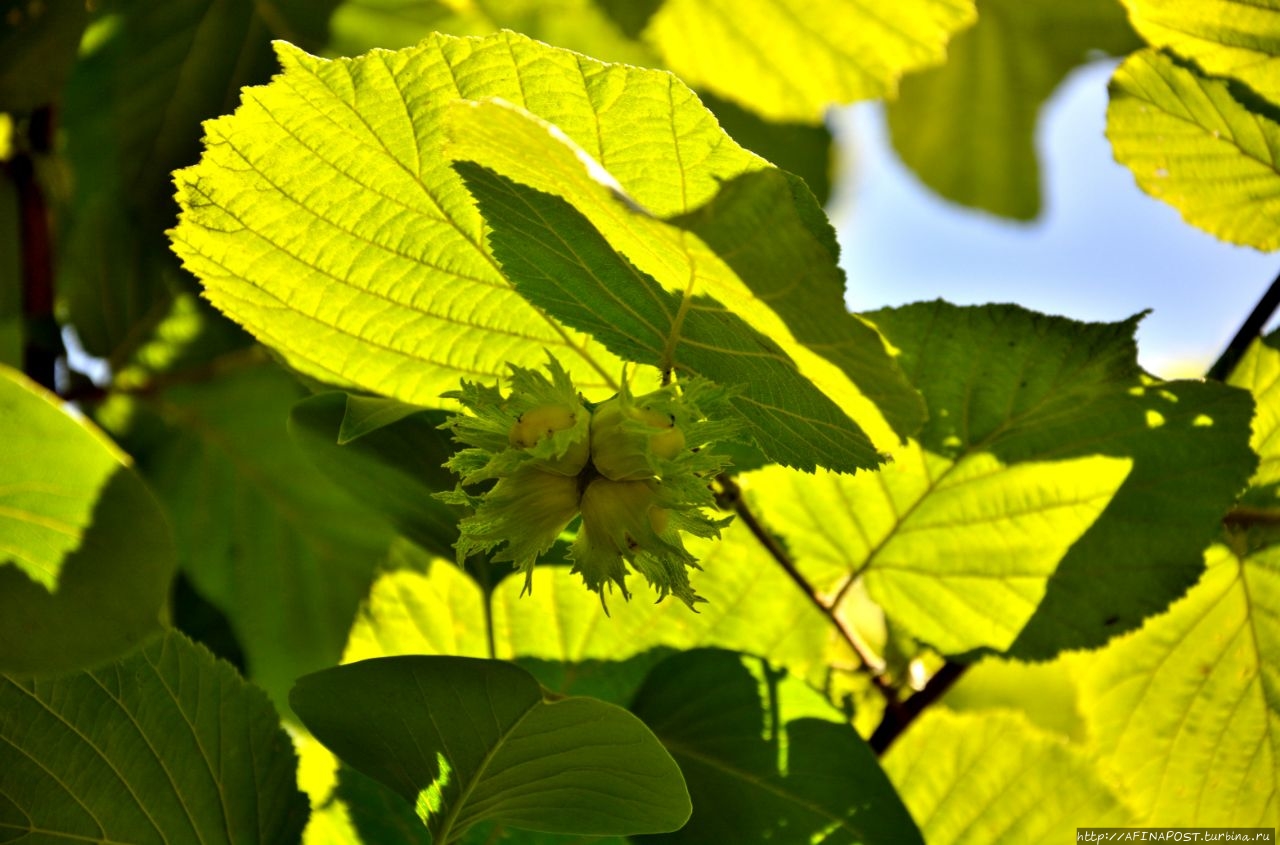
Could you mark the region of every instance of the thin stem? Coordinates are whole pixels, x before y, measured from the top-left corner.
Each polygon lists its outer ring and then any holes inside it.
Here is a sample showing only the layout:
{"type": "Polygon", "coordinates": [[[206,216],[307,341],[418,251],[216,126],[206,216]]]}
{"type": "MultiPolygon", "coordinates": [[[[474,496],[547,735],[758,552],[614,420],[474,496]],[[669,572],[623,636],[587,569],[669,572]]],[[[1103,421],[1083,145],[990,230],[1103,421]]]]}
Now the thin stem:
{"type": "Polygon", "coordinates": [[[1257,525],[1280,525],[1280,509],[1251,506],[1236,506],[1226,513],[1222,521],[1227,527],[1244,528],[1257,525]]]}
{"type": "Polygon", "coordinates": [[[822,600],[814,586],[799,571],[789,553],[760,522],[741,494],[741,489],[733,478],[722,473],[717,479],[723,491],[720,498],[722,506],[731,506],[739,518],[812,604],[828,619],[861,662],[861,670],[867,673],[873,685],[886,700],[888,712],[900,706],[896,691],[884,675],[885,663],[874,655],[840,616],[835,605],[829,605],[822,600]]]}
{"type": "Polygon", "coordinates": [[[1221,381],[1225,380],[1247,350],[1252,341],[1258,337],[1272,316],[1280,305],[1280,275],[1277,275],[1218,359],[1209,369],[1206,374],[1207,379],[1221,381]]]}
{"type": "Polygon", "coordinates": [[[134,386],[111,385],[106,387],[88,384],[67,392],[63,397],[68,401],[83,403],[100,402],[113,395],[148,396],[159,394],[171,388],[208,382],[227,375],[267,363],[270,359],[264,347],[254,344],[218,356],[204,363],[180,370],[157,374],[144,383],[134,386]]]}
{"type": "Polygon", "coordinates": [[[502,579],[494,577],[491,561],[485,555],[471,555],[466,560],[463,569],[468,575],[476,581],[481,588],[484,599],[482,607],[484,614],[486,640],[490,659],[496,659],[496,646],[492,607],[492,597],[496,583],[502,579]]]}
{"type": "Polygon", "coordinates": [[[947,662],[932,676],[922,689],[897,707],[887,710],[885,716],[868,741],[869,745],[878,756],[882,756],[892,743],[922,711],[941,698],[967,670],[969,665],[947,662]]]}

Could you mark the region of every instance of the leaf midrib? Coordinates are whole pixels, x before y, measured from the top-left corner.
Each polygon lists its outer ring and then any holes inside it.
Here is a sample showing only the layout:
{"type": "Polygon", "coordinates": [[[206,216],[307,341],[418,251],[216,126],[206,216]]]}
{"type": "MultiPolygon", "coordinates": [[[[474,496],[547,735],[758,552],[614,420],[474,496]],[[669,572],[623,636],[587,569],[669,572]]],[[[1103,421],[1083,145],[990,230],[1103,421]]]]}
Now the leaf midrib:
{"type": "MultiPolygon", "coordinates": [[[[467,781],[453,805],[446,814],[439,830],[434,834],[443,845],[447,845],[454,840],[450,835],[454,825],[468,803],[469,798],[483,780],[488,767],[509,738],[535,709],[544,703],[541,699],[537,699],[505,730],[499,732],[496,739],[482,758],[473,775],[467,781]]],[[[483,816],[469,821],[473,824],[481,820],[483,816]]],[[[493,698],[489,697],[491,711],[493,698]]]]}

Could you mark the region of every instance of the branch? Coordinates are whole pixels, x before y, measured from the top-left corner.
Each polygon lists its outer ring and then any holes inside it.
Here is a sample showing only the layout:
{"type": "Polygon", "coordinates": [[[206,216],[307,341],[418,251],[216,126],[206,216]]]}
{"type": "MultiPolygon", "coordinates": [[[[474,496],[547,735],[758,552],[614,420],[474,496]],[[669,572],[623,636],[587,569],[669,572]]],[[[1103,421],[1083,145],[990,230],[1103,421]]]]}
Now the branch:
{"type": "Polygon", "coordinates": [[[902,706],[896,691],[884,674],[885,663],[874,655],[835,610],[838,605],[828,605],[797,568],[789,553],[761,523],[742,497],[740,488],[732,477],[723,473],[716,478],[722,489],[719,500],[722,507],[732,507],[739,518],[814,606],[828,619],[861,662],[860,670],[865,672],[886,702],[886,711],[891,712],[902,706]]]}
{"type": "Polygon", "coordinates": [[[892,743],[924,710],[942,697],[967,670],[969,664],[962,664],[947,662],[932,676],[922,689],[895,708],[890,708],[867,742],[877,756],[882,756],[892,743]]]}
{"type": "Polygon", "coordinates": [[[144,383],[134,386],[107,385],[103,386],[86,383],[65,393],[63,399],[83,403],[100,402],[113,395],[123,395],[144,397],[159,394],[171,388],[208,382],[239,371],[267,363],[271,360],[264,346],[253,344],[220,355],[200,364],[184,369],[154,375],[144,383]]]}
{"type": "Polygon", "coordinates": [[[1230,528],[1247,528],[1260,525],[1280,525],[1280,509],[1248,506],[1235,506],[1222,519],[1224,525],[1230,528]]]}
{"type": "Polygon", "coordinates": [[[1280,275],[1277,275],[1220,356],[1205,374],[1207,379],[1221,381],[1225,380],[1245,353],[1253,340],[1259,337],[1265,326],[1280,305],[1280,275]]]}

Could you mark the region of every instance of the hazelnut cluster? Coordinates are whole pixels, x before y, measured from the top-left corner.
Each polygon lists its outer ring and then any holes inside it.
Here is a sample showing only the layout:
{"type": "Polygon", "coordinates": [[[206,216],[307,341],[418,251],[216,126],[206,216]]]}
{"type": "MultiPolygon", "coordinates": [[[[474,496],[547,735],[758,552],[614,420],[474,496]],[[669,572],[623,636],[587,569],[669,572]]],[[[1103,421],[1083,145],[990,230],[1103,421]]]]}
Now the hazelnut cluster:
{"type": "Polygon", "coordinates": [[[681,533],[713,538],[729,520],[708,517],[703,509],[715,507],[708,480],[728,465],[728,460],[707,448],[736,429],[726,406],[729,391],[697,378],[688,378],[640,396],[632,395],[624,377],[619,394],[595,406],[581,398],[560,362],[549,356],[547,374],[511,365],[508,395],[498,388],[463,381],[460,390],[445,394],[466,408],[444,424],[463,447],[445,464],[461,478],[458,488],[440,497],[468,509],[456,547],[460,561],[473,553],[494,550],[494,561],[509,561],[526,575],[526,589],[530,587],[533,567],[577,517],[581,520],[569,552],[573,568],[604,603],[604,589],[616,586],[626,599],[628,568],[642,574],[662,599],[672,593],[691,607],[700,600],[689,583],[688,569],[699,565],[683,544],[681,533]],[[463,488],[488,485],[484,492],[469,492],[463,488]]]}

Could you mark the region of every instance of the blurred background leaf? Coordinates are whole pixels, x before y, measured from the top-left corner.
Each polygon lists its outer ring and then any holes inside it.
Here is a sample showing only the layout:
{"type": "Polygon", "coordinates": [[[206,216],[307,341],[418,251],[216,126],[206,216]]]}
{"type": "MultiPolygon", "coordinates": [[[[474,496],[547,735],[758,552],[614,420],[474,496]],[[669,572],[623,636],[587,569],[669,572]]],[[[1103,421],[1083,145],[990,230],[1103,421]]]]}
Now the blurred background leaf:
{"type": "Polygon", "coordinates": [[[71,412],[54,397],[17,372],[0,365],[0,671],[47,674],[96,665],[127,652],[160,628],[174,563],[173,539],[157,502],[134,471],[131,460],[94,425],[71,412]]]}
{"type": "Polygon", "coordinates": [[[933,191],[951,201],[1017,220],[1032,220],[1041,212],[1041,185],[1035,134],[1042,104],[1074,68],[1102,53],[1120,56],[1140,45],[1116,0],[1078,0],[1065,4],[1051,0],[978,0],[978,23],[951,39],[946,64],[906,76],[896,98],[886,105],[893,146],[904,163],[933,191]]]}

